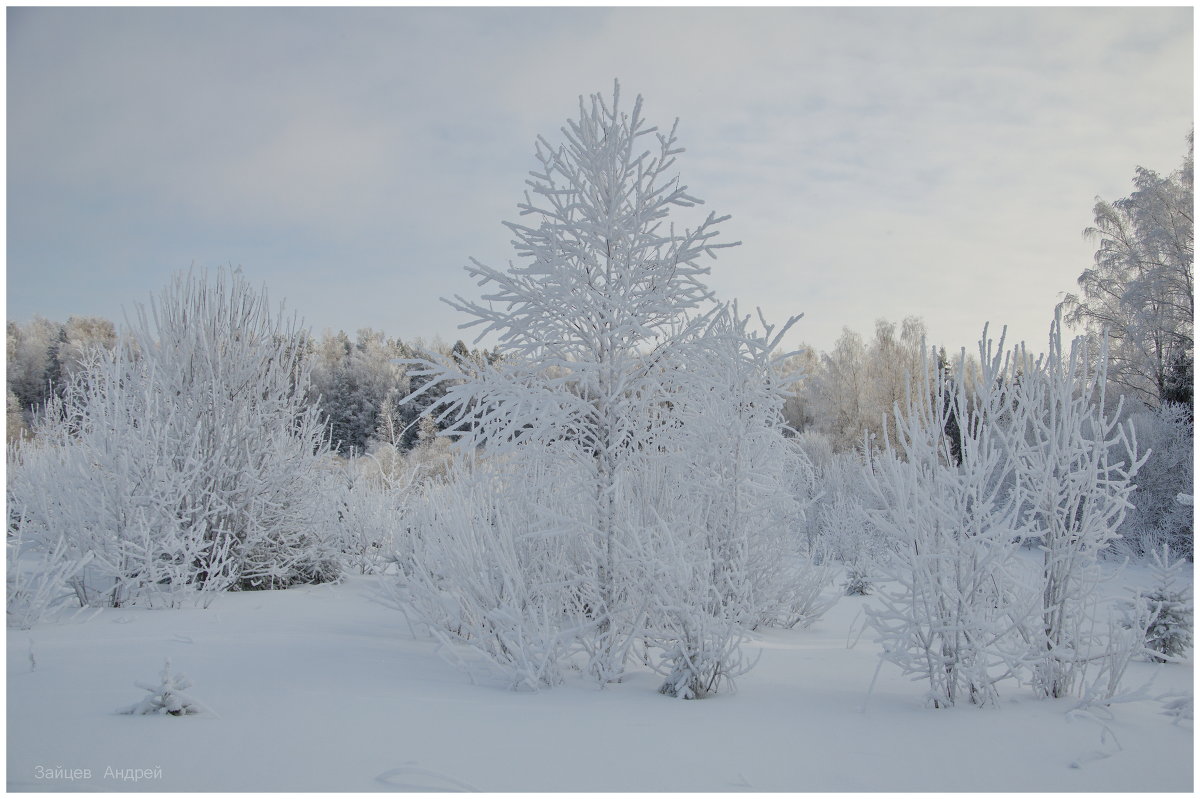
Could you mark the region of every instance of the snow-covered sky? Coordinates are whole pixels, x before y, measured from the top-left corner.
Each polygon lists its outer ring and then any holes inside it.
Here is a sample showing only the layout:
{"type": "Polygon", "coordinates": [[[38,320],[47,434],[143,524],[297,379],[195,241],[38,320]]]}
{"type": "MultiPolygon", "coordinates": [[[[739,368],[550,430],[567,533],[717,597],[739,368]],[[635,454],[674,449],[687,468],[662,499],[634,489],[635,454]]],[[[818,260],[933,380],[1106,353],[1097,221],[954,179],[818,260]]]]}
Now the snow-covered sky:
{"type": "Polygon", "coordinates": [[[514,219],[537,134],[554,135],[584,94],[609,91],[618,77],[625,95],[643,94],[647,118],[666,127],[679,116],[682,180],[716,212],[733,214],[725,233],[745,243],[713,262],[712,286],[775,319],[803,312],[794,338],[828,350],[844,325],[868,335],[878,317],[924,316],[933,340],[955,347],[973,343],[984,322],[1003,324],[1040,347],[1055,303],[1089,264],[1094,247],[1082,238],[1095,194],[1114,199],[1128,193],[1135,165],[1169,173],[1181,163],[1193,117],[1193,12],[1192,8],[435,8],[301,9],[11,8],[7,8],[7,317],[102,315],[114,319],[189,265],[237,264],[319,330],[371,326],[396,336],[458,338],[460,318],[437,298],[479,292],[461,269],[470,255],[499,266],[513,256],[503,219],[514,219]]]}

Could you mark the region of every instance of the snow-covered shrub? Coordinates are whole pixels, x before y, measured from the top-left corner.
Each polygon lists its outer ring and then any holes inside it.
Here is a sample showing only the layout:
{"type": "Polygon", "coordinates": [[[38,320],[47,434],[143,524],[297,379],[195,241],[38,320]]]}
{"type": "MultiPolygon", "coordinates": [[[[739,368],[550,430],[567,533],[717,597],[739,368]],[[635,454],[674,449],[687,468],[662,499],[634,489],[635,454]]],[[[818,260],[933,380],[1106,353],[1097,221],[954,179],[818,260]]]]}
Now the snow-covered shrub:
{"type": "Polygon", "coordinates": [[[777,589],[777,597],[773,603],[775,614],[765,617],[763,624],[784,629],[806,629],[818,621],[835,606],[843,594],[832,588],[838,571],[835,563],[826,556],[819,554],[784,557],[775,571],[778,577],[774,584],[777,589]]]}
{"type": "Polygon", "coordinates": [[[1132,427],[1119,423],[1120,407],[1112,414],[1105,412],[1106,353],[1091,359],[1086,339],[1078,338],[1064,351],[1060,322],[1057,317],[1051,328],[1048,354],[1036,360],[1019,351],[1020,376],[1012,384],[1015,473],[1022,500],[1023,526],[1042,551],[1042,571],[1034,593],[1041,611],[1031,615],[1026,632],[1032,644],[1033,684],[1037,693],[1051,698],[1071,695],[1094,652],[1105,648],[1092,634],[1096,587],[1099,581],[1099,555],[1118,534],[1133,487],[1132,479],[1146,456],[1139,457],[1132,427]]]}
{"type": "Polygon", "coordinates": [[[335,577],[338,559],[329,539],[334,511],[322,500],[328,446],[317,411],[303,401],[308,376],[294,320],[271,314],[265,293],[255,292],[239,273],[219,272],[214,278],[201,274],[180,275],[148,308],[138,307],[135,322],[116,348],[93,350],[35,424],[36,439],[16,445],[8,475],[8,509],[20,509],[23,534],[31,545],[48,552],[62,536],[77,559],[91,553],[93,559],[72,581],[81,602],[88,605],[177,604],[186,596],[230,588],[270,588],[335,577]]]}
{"type": "Polygon", "coordinates": [[[1085,642],[1090,646],[1085,657],[1080,659],[1077,669],[1081,700],[1079,707],[1096,704],[1105,705],[1140,695],[1140,690],[1122,695],[1123,683],[1129,664],[1136,658],[1146,653],[1145,642],[1147,632],[1154,619],[1154,611],[1148,603],[1139,598],[1129,606],[1109,612],[1105,621],[1107,629],[1105,634],[1092,636],[1085,642]]]}
{"type": "Polygon", "coordinates": [[[1019,496],[1007,488],[1014,465],[1010,456],[1012,445],[1000,420],[1008,410],[1006,396],[999,388],[1010,367],[1000,347],[994,350],[984,331],[979,353],[985,371],[972,397],[961,366],[952,374],[944,363],[934,369],[922,368],[910,387],[908,402],[895,410],[897,441],[885,440],[885,450],[870,453],[865,478],[879,505],[868,511],[876,528],[885,536],[890,554],[883,570],[891,582],[879,590],[880,605],[868,610],[868,620],[883,648],[883,656],[909,674],[929,682],[929,698],[934,707],[950,707],[961,699],[988,705],[997,699],[996,683],[1012,674],[1015,624],[1022,618],[1011,576],[1018,539],[1019,496]],[[950,416],[957,418],[961,433],[956,454],[946,432],[950,416]]]}
{"type": "Polygon", "coordinates": [[[804,557],[801,529],[812,473],[800,450],[773,423],[783,398],[772,389],[771,330],[761,339],[749,335],[732,307],[695,349],[683,349],[680,365],[688,380],[677,377],[668,396],[675,425],[659,439],[659,448],[639,459],[635,478],[623,487],[618,507],[626,542],[644,569],[647,637],[659,657],[654,667],[666,677],[660,692],[688,700],[733,688],[733,679],[754,665],[740,651],[748,629],[770,623],[790,624],[817,611],[811,597],[797,591],[811,585],[814,568],[804,557]]]}
{"type": "MultiPolygon", "coordinates": [[[[326,502],[337,508],[335,541],[345,567],[363,574],[381,573],[399,557],[406,537],[402,535],[402,520],[414,489],[413,474],[402,468],[395,468],[373,455],[352,457],[338,463],[331,471],[326,502]]],[[[394,452],[389,444],[385,453],[394,452]]]]}
{"type": "Polygon", "coordinates": [[[793,589],[805,580],[796,572],[814,569],[820,554],[805,545],[806,512],[818,490],[815,470],[797,443],[783,434],[782,413],[787,388],[799,375],[782,376],[779,366],[788,357],[779,353],[781,341],[795,319],[778,331],[760,317],[761,330],[751,331],[749,317],[739,315],[736,303],[721,309],[703,335],[680,346],[664,380],[664,393],[670,408],[671,425],[661,433],[655,458],[644,458],[647,486],[661,473],[668,481],[668,490],[654,490],[658,500],[645,499],[662,517],[678,519],[673,527],[703,532],[691,545],[709,554],[714,564],[714,588],[736,612],[732,618],[750,627],[793,619],[814,608],[809,598],[798,598],[793,589]],[[677,496],[671,496],[670,485],[681,486],[677,496]]]}
{"type": "Polygon", "coordinates": [[[75,597],[69,581],[92,560],[89,553],[80,558],[72,556],[64,538],[60,538],[48,552],[28,554],[23,544],[21,517],[19,513],[15,518],[10,516],[6,550],[7,571],[6,612],[7,626],[25,630],[30,629],[38,622],[69,606],[75,597]]]}
{"type": "MultiPolygon", "coordinates": [[[[833,494],[830,489],[830,472],[835,456],[832,443],[828,436],[814,429],[808,429],[792,437],[793,444],[803,455],[811,470],[813,483],[810,495],[811,502],[806,510],[803,532],[809,551],[815,551],[818,539],[822,536],[823,529],[822,508],[830,502],[833,494]]],[[[796,371],[796,376],[800,378],[800,386],[808,376],[804,373],[796,371]]]]}
{"type": "Polygon", "coordinates": [[[1026,675],[1040,696],[1059,697],[1082,692],[1103,698],[1113,696],[1133,646],[1118,625],[1106,633],[1098,611],[1099,555],[1117,535],[1140,463],[1131,427],[1119,423],[1120,410],[1105,412],[1105,356],[1092,359],[1082,338],[1065,350],[1057,318],[1051,328],[1049,353],[1034,360],[1020,345],[1007,358],[984,338],[980,346],[981,372],[968,392],[963,358],[952,376],[942,364],[936,386],[918,384],[898,425],[898,445],[872,456],[869,480],[884,509],[871,511],[876,523],[892,540],[893,576],[899,587],[880,591],[884,608],[870,613],[888,658],[913,673],[930,678],[934,704],[951,704],[965,692],[975,701],[995,700],[994,682],[1012,674],[1026,675]],[[1022,539],[1035,541],[1042,554],[1041,569],[1031,585],[1013,570],[1015,544],[1022,539]]]}
{"type": "Polygon", "coordinates": [[[861,456],[856,452],[821,454],[821,448],[808,443],[810,438],[823,439],[819,434],[807,433],[798,439],[807,452],[816,449],[818,458],[813,461],[820,489],[808,514],[810,518],[806,529],[810,550],[824,552],[845,566],[846,577],[843,587],[846,596],[869,594],[876,580],[886,549],[886,539],[873,523],[868,508],[878,504],[863,480],[863,465],[861,456]]]}
{"type": "Polygon", "coordinates": [[[149,693],[135,704],[119,711],[119,713],[129,715],[166,715],[179,716],[212,713],[209,709],[185,692],[193,684],[181,673],[173,673],[170,659],[166,658],[158,684],[138,681],[135,686],[143,689],[149,693]]]}
{"type": "MultiPolygon", "coordinates": [[[[754,665],[743,653],[741,647],[746,637],[745,629],[728,611],[728,598],[721,595],[714,579],[720,568],[713,560],[713,552],[686,546],[677,551],[677,560],[657,559],[657,572],[651,576],[659,589],[650,595],[647,637],[659,654],[654,668],[665,678],[658,692],[675,698],[697,699],[732,690],[735,679],[754,665]]],[[[658,531],[661,538],[659,545],[674,538],[669,531],[658,531]]]]}
{"type": "Polygon", "coordinates": [[[450,475],[454,460],[454,455],[448,438],[438,436],[435,424],[429,416],[422,416],[418,422],[418,435],[416,443],[405,455],[403,464],[406,474],[406,479],[417,484],[433,481],[446,481],[450,475]]]}
{"type": "Polygon", "coordinates": [[[874,574],[883,555],[883,538],[871,521],[862,503],[844,494],[831,481],[825,485],[828,494],[816,507],[815,511],[819,532],[819,541],[846,568],[845,596],[867,595],[875,581],[874,574]]]}
{"type": "Polygon", "coordinates": [[[449,482],[424,484],[404,517],[411,549],[398,563],[401,572],[396,595],[408,613],[444,645],[447,656],[460,657],[465,650],[513,687],[535,690],[558,683],[586,619],[578,589],[579,545],[572,535],[574,508],[572,485],[563,472],[528,459],[515,459],[515,465],[462,462],[449,482]]]}
{"type": "MultiPolygon", "coordinates": [[[[135,600],[148,606],[178,605],[188,593],[201,601],[232,584],[228,574],[231,547],[207,545],[201,538],[188,536],[175,508],[186,489],[188,475],[180,471],[159,472],[174,442],[166,436],[152,440],[154,414],[150,411],[139,418],[124,409],[126,400],[115,398],[111,405],[102,389],[74,408],[71,417],[48,416],[37,437],[15,447],[8,475],[10,514],[19,506],[21,532],[30,551],[47,553],[65,542],[67,549],[63,556],[80,564],[68,581],[81,606],[123,606],[135,600]],[[203,564],[203,579],[197,579],[198,564],[203,564]],[[129,433],[119,438],[113,433],[129,433]]],[[[92,376],[91,388],[118,384],[119,377],[91,365],[78,374],[92,376]]],[[[47,414],[66,407],[89,387],[74,381],[65,398],[50,398],[47,414]]]]}
{"type": "Polygon", "coordinates": [[[872,591],[872,582],[867,572],[859,568],[852,567],[847,569],[846,577],[842,587],[846,596],[864,596],[869,595],[872,591]]]}

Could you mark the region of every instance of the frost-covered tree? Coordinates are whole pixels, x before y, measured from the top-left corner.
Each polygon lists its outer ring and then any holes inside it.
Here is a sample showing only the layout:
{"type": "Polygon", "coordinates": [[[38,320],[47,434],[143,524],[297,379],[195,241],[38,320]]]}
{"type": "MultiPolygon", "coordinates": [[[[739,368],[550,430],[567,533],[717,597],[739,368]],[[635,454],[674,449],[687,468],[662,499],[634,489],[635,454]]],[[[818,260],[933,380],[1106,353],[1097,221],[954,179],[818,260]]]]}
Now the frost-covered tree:
{"type": "Polygon", "coordinates": [[[867,412],[866,347],[859,334],[845,328],[831,352],[821,356],[819,369],[814,371],[804,382],[806,394],[812,398],[810,402],[815,426],[829,437],[837,451],[847,451],[861,445],[867,412]]]}
{"type": "Polygon", "coordinates": [[[866,415],[867,429],[876,432],[879,441],[885,435],[896,438],[895,407],[904,403],[910,377],[917,375],[922,368],[930,372],[934,366],[926,360],[925,343],[925,326],[920,318],[909,316],[901,322],[899,336],[895,324],[884,319],[877,320],[875,334],[868,349],[866,358],[867,382],[866,415]]]}
{"type": "MultiPolygon", "coordinates": [[[[473,260],[467,271],[487,289],[482,302],[456,297],[450,305],[474,318],[463,327],[479,326],[498,340],[503,360],[473,368],[470,381],[450,386],[439,405],[442,420],[458,419],[449,430],[467,446],[485,446],[492,453],[510,452],[524,441],[571,441],[569,458],[595,475],[577,520],[593,543],[594,560],[585,591],[597,631],[592,669],[602,681],[618,678],[637,627],[638,598],[622,572],[622,540],[617,503],[621,486],[636,454],[652,446],[661,426],[659,366],[679,342],[698,335],[707,322],[713,295],[700,279],[709,271],[698,259],[728,245],[717,242],[719,218],[711,213],[694,228],[679,231],[667,221],[672,210],[700,204],[672,173],[679,149],[674,128],[664,134],[644,121],[640,96],[628,112],[621,108],[618,87],[610,103],[597,94],[580,103],[579,119],[567,122],[560,146],[539,137],[535,153],[540,166],[532,174],[521,213],[534,219],[533,224],[508,223],[521,261],[503,272],[473,260]]],[[[446,358],[425,367],[432,387],[463,375],[462,363],[446,358]]]]}
{"type": "MultiPolygon", "coordinates": [[[[619,678],[636,649],[667,676],[666,694],[704,697],[740,671],[740,645],[745,627],[796,612],[788,568],[802,568],[790,534],[802,517],[796,490],[808,491],[806,464],[785,440],[781,410],[787,394],[774,354],[778,333],[752,334],[734,308],[717,304],[701,278],[709,271],[699,260],[719,248],[716,216],[698,217],[697,227],[680,230],[669,222],[673,212],[700,204],[672,174],[678,148],[674,129],[662,134],[643,121],[640,97],[627,112],[616,90],[611,102],[597,95],[580,102],[579,118],[568,122],[559,147],[539,138],[530,192],[520,207],[533,223],[509,223],[521,262],[502,272],[473,260],[467,271],[486,289],[481,302],[456,297],[450,304],[499,341],[498,358],[471,360],[462,353],[427,361],[412,373],[430,392],[445,389],[434,410],[478,474],[499,470],[483,494],[461,504],[478,509],[449,528],[467,536],[455,557],[416,563],[420,583],[472,597],[478,610],[456,609],[477,641],[493,641],[486,658],[499,663],[517,651],[537,654],[529,663],[541,663],[563,647],[584,653],[587,670],[603,684],[619,678]],[[458,563],[472,551],[492,558],[497,568],[483,570],[465,562],[448,574],[442,563],[458,563]]],[[[472,485],[469,471],[443,491],[464,491],[472,485]]],[[[416,528],[442,530],[441,522],[426,518],[416,528]]],[[[511,666],[522,682],[529,684],[530,668],[511,666]]],[[[438,611],[427,589],[417,604],[438,611]]]]}
{"type": "Polygon", "coordinates": [[[94,558],[71,582],[82,604],[177,603],[188,593],[236,588],[270,588],[333,577],[337,568],[327,541],[332,519],[320,496],[329,445],[317,412],[303,397],[309,379],[295,320],[271,311],[265,292],[256,292],[240,274],[221,271],[214,276],[202,273],[181,274],[147,307],[139,306],[127,335],[112,351],[94,349],[35,425],[35,440],[17,445],[8,473],[8,517],[29,543],[50,551],[62,537],[79,558],[94,558]]]}
{"type": "Polygon", "coordinates": [[[1084,271],[1078,279],[1080,293],[1066,296],[1063,305],[1069,322],[1084,326],[1095,334],[1106,331],[1109,341],[1109,379],[1121,390],[1152,406],[1166,400],[1190,402],[1190,379],[1180,379],[1192,372],[1194,323],[1194,245],[1193,134],[1188,134],[1188,153],[1178,171],[1166,177],[1139,166],[1133,179],[1134,191],[1128,196],[1111,203],[1098,198],[1094,210],[1095,224],[1084,232],[1098,241],[1094,267],[1084,271]]]}

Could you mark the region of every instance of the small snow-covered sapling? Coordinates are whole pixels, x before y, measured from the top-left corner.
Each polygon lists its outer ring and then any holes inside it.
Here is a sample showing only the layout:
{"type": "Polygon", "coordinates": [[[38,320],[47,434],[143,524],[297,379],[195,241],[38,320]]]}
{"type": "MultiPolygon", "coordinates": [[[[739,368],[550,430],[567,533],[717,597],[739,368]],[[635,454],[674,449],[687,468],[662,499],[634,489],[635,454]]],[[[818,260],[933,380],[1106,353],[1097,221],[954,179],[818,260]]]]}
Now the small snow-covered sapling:
{"type": "Polygon", "coordinates": [[[1152,552],[1154,584],[1150,591],[1142,592],[1138,597],[1148,605],[1154,616],[1146,631],[1145,644],[1155,662],[1167,662],[1183,656],[1192,645],[1193,635],[1193,605],[1191,591],[1184,578],[1183,569],[1186,563],[1183,559],[1174,559],[1168,547],[1164,545],[1161,551],[1156,550],[1152,552]]]}
{"type": "Polygon", "coordinates": [[[180,716],[212,712],[184,691],[192,686],[184,674],[172,673],[170,658],[166,658],[161,676],[160,684],[155,685],[138,681],[134,684],[150,693],[139,702],[118,712],[123,714],[140,715],[167,715],[180,716]]]}
{"type": "Polygon", "coordinates": [[[872,585],[869,575],[864,568],[858,567],[848,568],[845,582],[843,586],[845,596],[866,596],[871,593],[872,585]]]}

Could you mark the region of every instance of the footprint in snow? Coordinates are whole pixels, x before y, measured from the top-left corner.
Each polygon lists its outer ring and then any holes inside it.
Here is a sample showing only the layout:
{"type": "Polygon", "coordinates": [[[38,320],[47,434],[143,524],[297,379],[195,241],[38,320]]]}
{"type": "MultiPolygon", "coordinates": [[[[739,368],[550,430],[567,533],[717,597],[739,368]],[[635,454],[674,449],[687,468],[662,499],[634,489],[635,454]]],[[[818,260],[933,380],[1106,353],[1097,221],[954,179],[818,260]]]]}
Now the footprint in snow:
{"type": "Polygon", "coordinates": [[[374,779],[394,790],[421,792],[479,792],[477,788],[441,773],[416,766],[414,762],[407,762],[400,767],[386,771],[374,779]]]}

